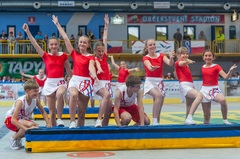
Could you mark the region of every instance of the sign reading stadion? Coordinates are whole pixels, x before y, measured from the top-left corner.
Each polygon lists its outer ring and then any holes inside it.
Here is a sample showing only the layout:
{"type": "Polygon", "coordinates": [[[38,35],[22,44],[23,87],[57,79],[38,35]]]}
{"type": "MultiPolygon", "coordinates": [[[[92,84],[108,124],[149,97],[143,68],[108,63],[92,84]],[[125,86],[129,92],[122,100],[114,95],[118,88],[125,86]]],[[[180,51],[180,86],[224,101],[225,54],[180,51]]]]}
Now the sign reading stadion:
{"type": "Polygon", "coordinates": [[[128,23],[208,23],[221,24],[225,22],[225,20],[224,15],[191,15],[185,14],[181,15],[177,14],[168,14],[170,15],[162,14],[128,14],[127,17],[128,23]]]}

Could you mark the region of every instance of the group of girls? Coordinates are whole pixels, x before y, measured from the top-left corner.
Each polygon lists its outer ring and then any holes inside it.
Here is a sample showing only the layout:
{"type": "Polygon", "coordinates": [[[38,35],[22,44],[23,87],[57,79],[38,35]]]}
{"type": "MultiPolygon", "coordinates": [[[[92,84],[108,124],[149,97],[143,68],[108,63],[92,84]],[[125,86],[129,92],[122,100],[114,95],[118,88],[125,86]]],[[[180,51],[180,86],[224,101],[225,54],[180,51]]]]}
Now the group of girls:
{"type": "Polygon", "coordinates": [[[44,62],[46,69],[47,80],[46,81],[43,89],[43,93],[47,98],[47,104],[49,108],[50,118],[52,126],[56,126],[65,125],[61,118],[64,104],[64,95],[67,90],[67,85],[64,79],[64,70],[66,70],[67,74],[71,78],[68,84],[68,89],[70,97],[69,100],[70,124],[69,128],[74,128],[78,126],[84,126],[85,122],[85,114],[89,99],[94,93],[102,97],[99,109],[98,120],[97,118],[95,127],[99,127],[108,125],[109,118],[111,113],[112,103],[108,86],[110,85],[110,75],[107,60],[107,39],[109,19],[108,15],[105,15],[104,20],[105,23],[104,30],[103,42],[97,42],[94,48],[95,56],[88,51],[90,46],[90,39],[86,36],[81,36],[78,41],[78,51],[74,49],[66,33],[59,23],[58,18],[53,14],[52,19],[65,43],[67,50],[73,61],[73,69],[71,70],[67,54],[64,52],[58,52],[59,42],[57,38],[49,38],[48,43],[49,53],[45,52],[38,44],[32,35],[26,22],[23,27],[32,44],[42,58],[44,62]],[[78,107],[77,111],[78,117],[77,124],[75,120],[76,114],[76,108],[78,107]],[[56,119],[56,102],[57,104],[57,121],[56,119]]]}
{"type": "MultiPolygon", "coordinates": [[[[104,28],[103,41],[99,41],[95,44],[94,49],[95,56],[88,51],[90,44],[90,39],[86,36],[81,36],[78,41],[78,50],[75,50],[66,33],[60,24],[57,17],[53,15],[52,19],[65,43],[67,50],[71,57],[73,62],[73,70],[71,70],[66,52],[58,52],[59,42],[57,38],[50,38],[48,42],[49,53],[45,52],[38,44],[30,32],[27,23],[22,26],[34,47],[45,63],[47,79],[43,89],[43,94],[47,97],[47,101],[50,113],[50,120],[52,125],[65,125],[61,119],[64,103],[64,94],[66,93],[67,87],[64,77],[64,67],[69,77],[71,78],[68,84],[68,89],[70,96],[69,100],[70,122],[70,128],[74,128],[78,126],[84,126],[86,109],[90,98],[95,94],[102,97],[100,103],[98,117],[95,127],[107,126],[111,112],[112,104],[110,88],[111,84],[109,67],[107,61],[107,42],[109,18],[106,14],[104,18],[104,28]],[[78,121],[75,122],[77,106],[78,121]],[[56,118],[56,102],[57,104],[57,121],[56,118]]],[[[186,101],[186,117],[185,124],[196,124],[193,119],[193,115],[200,103],[202,104],[204,115],[204,124],[210,123],[210,118],[211,102],[214,101],[220,103],[224,124],[230,124],[227,119],[227,105],[226,100],[221,91],[218,85],[218,76],[220,75],[226,79],[230,77],[233,71],[237,66],[234,64],[226,74],[219,65],[213,63],[215,56],[212,51],[206,50],[203,54],[203,59],[206,63],[202,68],[202,73],[203,81],[201,90],[199,91],[194,88],[191,72],[188,65],[195,62],[189,59],[188,50],[184,47],[180,47],[176,52],[178,60],[174,62],[175,51],[171,51],[168,56],[162,53],[156,53],[156,43],[154,39],[148,39],[145,43],[142,60],[144,67],[146,77],[144,87],[144,95],[148,94],[153,98],[152,119],[152,125],[160,125],[160,115],[165,96],[163,78],[164,63],[170,66],[175,65],[175,69],[176,75],[179,81],[180,93],[186,101]]],[[[123,68],[116,64],[112,56],[110,56],[112,63],[123,75],[118,74],[121,79],[131,71],[138,71],[138,68],[128,69],[127,74],[123,68]]],[[[120,79],[118,82],[120,85],[125,82],[120,79]]],[[[122,61],[121,65],[126,66],[122,61]]]]}

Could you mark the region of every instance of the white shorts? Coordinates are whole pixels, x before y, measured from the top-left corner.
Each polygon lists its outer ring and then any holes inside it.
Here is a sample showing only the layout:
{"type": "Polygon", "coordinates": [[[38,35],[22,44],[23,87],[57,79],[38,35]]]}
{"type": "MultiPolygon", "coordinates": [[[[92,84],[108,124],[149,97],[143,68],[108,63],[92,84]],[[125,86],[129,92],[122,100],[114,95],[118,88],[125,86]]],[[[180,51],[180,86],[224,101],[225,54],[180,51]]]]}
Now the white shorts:
{"type": "Polygon", "coordinates": [[[64,79],[65,78],[47,78],[47,80],[45,82],[43,89],[42,94],[46,96],[49,95],[50,95],[55,92],[57,91],[57,89],[61,86],[65,86],[63,87],[67,88],[67,85],[64,79]]]}
{"type": "Polygon", "coordinates": [[[146,79],[144,85],[144,95],[146,96],[149,91],[153,88],[155,87],[159,89],[161,92],[163,97],[165,97],[164,86],[163,79],[161,78],[150,77],[146,77],[146,79]]]}
{"type": "Polygon", "coordinates": [[[194,84],[191,82],[180,82],[179,85],[180,97],[182,102],[186,102],[185,101],[186,98],[185,98],[189,90],[190,91],[192,89],[194,89],[194,84]]]}
{"type": "Polygon", "coordinates": [[[123,85],[127,83],[123,82],[117,82],[117,88],[118,88],[123,85]]]}
{"type": "Polygon", "coordinates": [[[96,94],[101,88],[106,88],[109,92],[111,96],[112,97],[113,97],[113,93],[111,88],[111,84],[109,80],[99,80],[99,84],[98,84],[95,82],[93,86],[94,90],[94,95],[93,99],[95,100],[99,99],[97,100],[101,100],[102,98],[102,97],[96,94]]]}
{"type": "Polygon", "coordinates": [[[222,93],[219,87],[220,86],[202,86],[201,90],[200,91],[203,95],[204,97],[202,101],[202,103],[206,103],[214,101],[214,100],[217,95],[217,94],[222,93]]]}
{"type": "Polygon", "coordinates": [[[90,77],[85,77],[73,75],[69,82],[68,89],[71,87],[72,87],[76,88],[79,92],[86,96],[91,97],[94,95],[92,84],[92,81],[90,77]]]}

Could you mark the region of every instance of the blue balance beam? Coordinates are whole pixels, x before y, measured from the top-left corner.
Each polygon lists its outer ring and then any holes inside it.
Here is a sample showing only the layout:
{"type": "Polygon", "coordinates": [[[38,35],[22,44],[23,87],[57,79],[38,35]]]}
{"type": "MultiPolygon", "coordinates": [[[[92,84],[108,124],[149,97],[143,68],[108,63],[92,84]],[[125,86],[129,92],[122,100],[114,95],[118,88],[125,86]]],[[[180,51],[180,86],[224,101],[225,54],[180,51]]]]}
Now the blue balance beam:
{"type": "Polygon", "coordinates": [[[31,152],[63,152],[91,150],[95,151],[98,150],[134,150],[155,149],[188,148],[215,148],[240,147],[240,124],[225,125],[221,124],[217,125],[172,125],[150,126],[128,126],[124,127],[110,126],[98,128],[91,126],[87,126],[70,129],[67,127],[55,127],[51,128],[41,127],[38,129],[31,129],[26,132],[26,151],[31,152]]]}
{"type": "MultiPolygon", "coordinates": [[[[98,117],[99,108],[97,107],[93,107],[95,108],[87,108],[86,111],[85,118],[94,119],[98,117]]],[[[43,119],[43,117],[41,113],[38,108],[35,108],[33,114],[33,118],[36,119],[43,119]]],[[[65,119],[70,119],[69,108],[64,108],[63,111],[62,118],[65,119]]],[[[48,108],[44,108],[44,109],[47,113],[48,114],[49,114],[49,110],[48,108]]],[[[76,119],[77,117],[77,113],[78,109],[76,109],[76,119]]],[[[111,114],[111,117],[113,117],[113,114],[111,114]]],[[[56,116],[57,118],[57,115],[56,116]]]]}

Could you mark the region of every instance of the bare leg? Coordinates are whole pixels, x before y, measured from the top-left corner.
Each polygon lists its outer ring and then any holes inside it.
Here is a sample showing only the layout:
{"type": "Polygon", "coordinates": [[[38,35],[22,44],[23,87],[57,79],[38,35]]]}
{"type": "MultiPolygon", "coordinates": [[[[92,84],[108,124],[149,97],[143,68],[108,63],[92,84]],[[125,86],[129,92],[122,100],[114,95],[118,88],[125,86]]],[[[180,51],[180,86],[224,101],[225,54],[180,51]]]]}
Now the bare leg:
{"type": "Polygon", "coordinates": [[[211,102],[207,103],[202,103],[202,107],[204,115],[204,124],[210,124],[211,110],[211,102]]]}
{"type": "Polygon", "coordinates": [[[84,126],[85,122],[85,114],[89,99],[90,98],[80,93],[79,95],[78,104],[78,121],[77,126],[84,126]]]}
{"type": "Polygon", "coordinates": [[[66,91],[66,87],[62,86],[60,87],[59,87],[56,93],[57,107],[57,111],[58,119],[61,119],[62,117],[63,110],[64,106],[64,95],[66,91]]]}
{"type": "Polygon", "coordinates": [[[49,110],[50,121],[52,125],[52,126],[56,126],[56,93],[54,93],[52,94],[47,96],[47,101],[48,105],[47,103],[49,110]]]}

